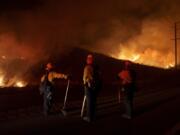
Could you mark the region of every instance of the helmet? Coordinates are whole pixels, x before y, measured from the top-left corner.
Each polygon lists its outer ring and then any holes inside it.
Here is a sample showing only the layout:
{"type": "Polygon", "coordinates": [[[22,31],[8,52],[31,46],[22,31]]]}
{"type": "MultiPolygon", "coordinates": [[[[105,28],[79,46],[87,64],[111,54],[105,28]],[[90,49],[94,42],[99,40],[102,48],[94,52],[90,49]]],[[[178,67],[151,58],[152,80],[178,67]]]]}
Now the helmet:
{"type": "Polygon", "coordinates": [[[88,54],[87,57],[87,61],[86,59],[87,64],[93,64],[93,55],[92,54],[88,54]]]}
{"type": "Polygon", "coordinates": [[[46,68],[48,70],[52,69],[53,67],[52,63],[48,62],[50,63],[47,63],[46,68]]]}

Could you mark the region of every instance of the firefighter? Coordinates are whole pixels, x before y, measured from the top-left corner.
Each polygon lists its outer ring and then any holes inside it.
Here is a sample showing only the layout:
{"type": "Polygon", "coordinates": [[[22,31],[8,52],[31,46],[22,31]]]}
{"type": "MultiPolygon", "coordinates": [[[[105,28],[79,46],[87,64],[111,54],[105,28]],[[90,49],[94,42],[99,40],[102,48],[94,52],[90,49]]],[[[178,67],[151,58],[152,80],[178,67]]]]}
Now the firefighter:
{"type": "Polygon", "coordinates": [[[128,119],[132,119],[133,115],[133,100],[136,89],[136,75],[135,71],[131,68],[132,63],[129,61],[125,61],[124,66],[124,68],[118,75],[121,80],[121,93],[122,91],[124,98],[123,96],[123,101],[125,108],[125,113],[121,116],[128,119]]]}
{"type": "Polygon", "coordinates": [[[43,96],[44,101],[43,106],[45,116],[49,115],[53,104],[53,100],[54,86],[54,79],[58,78],[58,79],[62,78],[60,79],[68,79],[68,76],[64,74],[55,72],[54,70],[53,72],[53,67],[52,63],[49,63],[46,65],[45,74],[41,77],[40,92],[43,96]]]}
{"type": "Polygon", "coordinates": [[[86,100],[87,113],[85,117],[83,117],[83,121],[84,120],[88,122],[90,122],[94,120],[95,116],[96,105],[96,101],[97,95],[99,91],[101,88],[101,81],[99,73],[99,69],[97,65],[94,64],[94,59],[92,54],[89,54],[87,57],[86,62],[86,66],[84,68],[83,80],[85,92],[86,100]]]}

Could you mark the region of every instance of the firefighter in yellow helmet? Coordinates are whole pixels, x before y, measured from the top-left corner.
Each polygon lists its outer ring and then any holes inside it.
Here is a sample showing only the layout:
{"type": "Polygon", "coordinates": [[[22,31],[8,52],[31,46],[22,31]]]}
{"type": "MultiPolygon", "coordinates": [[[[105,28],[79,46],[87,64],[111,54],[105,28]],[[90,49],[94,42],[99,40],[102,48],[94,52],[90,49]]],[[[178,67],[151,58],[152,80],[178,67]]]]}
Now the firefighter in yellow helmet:
{"type": "Polygon", "coordinates": [[[124,68],[118,75],[121,81],[121,85],[122,87],[121,92],[122,92],[124,96],[123,101],[125,108],[125,113],[121,116],[128,119],[131,119],[133,116],[133,102],[134,94],[136,90],[136,74],[134,70],[133,70],[131,65],[133,64],[129,61],[125,61],[124,66],[124,68]]]}
{"type": "Polygon", "coordinates": [[[98,66],[94,64],[94,58],[92,54],[89,54],[87,57],[86,62],[86,66],[84,68],[83,80],[85,92],[86,101],[87,113],[85,117],[83,117],[83,120],[88,121],[86,122],[90,122],[93,121],[95,117],[96,101],[97,96],[98,92],[101,88],[101,82],[99,70],[98,66]]]}
{"type": "Polygon", "coordinates": [[[41,77],[40,92],[42,94],[43,94],[44,101],[43,106],[44,110],[44,114],[47,116],[50,112],[53,104],[53,100],[54,84],[54,79],[58,78],[61,79],[59,78],[64,79],[68,79],[68,76],[64,74],[55,72],[54,70],[53,72],[53,67],[52,63],[48,63],[46,66],[45,70],[45,74],[41,77]]]}

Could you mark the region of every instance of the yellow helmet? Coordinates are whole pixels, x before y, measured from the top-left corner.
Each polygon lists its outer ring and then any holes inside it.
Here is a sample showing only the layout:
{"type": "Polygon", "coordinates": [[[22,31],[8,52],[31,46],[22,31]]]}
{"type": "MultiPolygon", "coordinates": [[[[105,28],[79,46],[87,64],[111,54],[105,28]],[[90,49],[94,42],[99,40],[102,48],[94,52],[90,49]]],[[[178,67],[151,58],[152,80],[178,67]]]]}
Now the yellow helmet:
{"type": "Polygon", "coordinates": [[[88,54],[87,57],[87,61],[86,59],[87,64],[92,64],[93,62],[93,55],[92,54],[88,54]]]}

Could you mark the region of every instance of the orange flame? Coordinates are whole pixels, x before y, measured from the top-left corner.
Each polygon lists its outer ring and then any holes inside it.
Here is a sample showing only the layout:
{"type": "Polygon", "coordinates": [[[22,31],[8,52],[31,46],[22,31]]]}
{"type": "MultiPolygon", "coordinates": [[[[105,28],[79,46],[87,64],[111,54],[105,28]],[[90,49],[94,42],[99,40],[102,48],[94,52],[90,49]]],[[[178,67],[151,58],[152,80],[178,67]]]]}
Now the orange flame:
{"type": "Polygon", "coordinates": [[[27,86],[27,82],[22,80],[22,79],[17,78],[16,76],[11,78],[8,78],[8,82],[5,76],[5,72],[1,69],[0,70],[0,86],[1,88],[6,87],[23,87],[27,86]]]}
{"type": "Polygon", "coordinates": [[[170,68],[174,67],[174,56],[173,43],[170,38],[171,35],[169,29],[167,29],[168,24],[166,23],[168,22],[163,20],[159,21],[151,21],[147,20],[143,25],[141,34],[136,36],[132,38],[127,42],[123,44],[119,44],[119,46],[115,54],[110,54],[110,55],[115,58],[119,59],[123,59],[132,61],[136,63],[147,65],[164,68],[170,68]]]}
{"type": "Polygon", "coordinates": [[[120,53],[116,54],[117,55],[112,55],[112,57],[120,59],[133,61],[133,62],[141,64],[153,66],[157,67],[166,68],[170,68],[174,67],[173,56],[173,54],[171,53],[165,55],[165,54],[158,51],[157,50],[147,49],[143,52],[138,52],[134,50],[133,51],[130,47],[129,49],[127,48],[122,48],[120,53]]]}
{"type": "Polygon", "coordinates": [[[28,84],[26,82],[22,81],[17,81],[14,86],[17,87],[24,87],[28,84]]]}
{"type": "Polygon", "coordinates": [[[27,82],[14,79],[11,79],[7,82],[4,81],[4,77],[2,76],[0,76],[0,87],[3,87],[1,88],[6,87],[26,87],[27,86],[27,82]]]}

